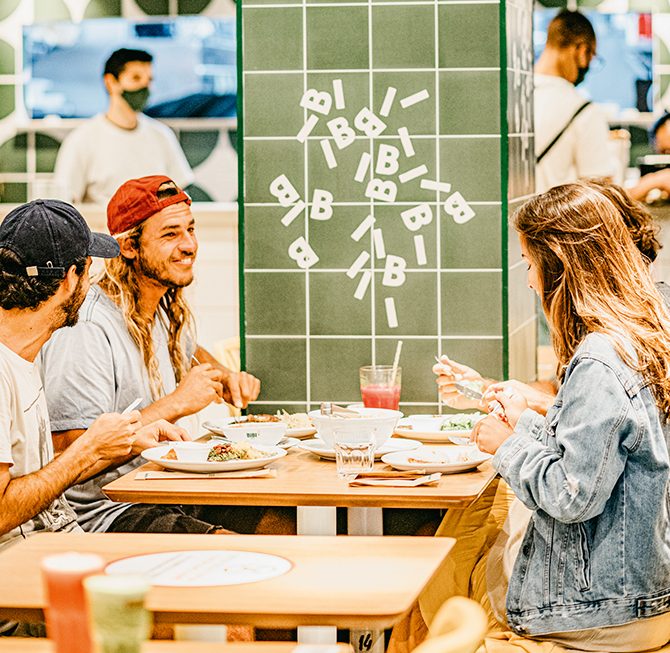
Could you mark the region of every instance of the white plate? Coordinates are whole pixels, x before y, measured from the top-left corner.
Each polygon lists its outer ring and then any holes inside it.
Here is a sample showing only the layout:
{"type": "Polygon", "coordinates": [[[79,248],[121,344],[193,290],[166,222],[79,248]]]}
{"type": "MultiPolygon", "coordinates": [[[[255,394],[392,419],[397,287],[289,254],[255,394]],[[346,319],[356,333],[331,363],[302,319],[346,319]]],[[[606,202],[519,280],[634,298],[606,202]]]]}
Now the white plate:
{"type": "Polygon", "coordinates": [[[270,447],[255,445],[257,450],[267,453],[267,457],[250,460],[233,460],[221,462],[210,462],[205,460],[214,443],[181,442],[183,443],[170,443],[148,449],[142,452],[142,457],[151,462],[155,463],[168,470],[201,473],[207,473],[242,470],[260,469],[286,455],[286,450],[278,447],[270,447]],[[180,460],[168,460],[162,458],[170,449],[174,449],[180,460]]]}
{"type": "MultiPolygon", "coordinates": [[[[469,444],[469,437],[472,429],[458,430],[441,430],[440,428],[443,422],[449,417],[448,415],[436,416],[418,416],[409,416],[399,420],[394,432],[394,436],[416,439],[422,442],[440,444],[451,442],[455,444],[469,444]],[[424,424],[419,428],[412,424],[413,418],[420,418],[424,424]]],[[[480,418],[485,416],[482,413],[480,418]]]]}
{"type": "Polygon", "coordinates": [[[404,471],[420,469],[430,473],[438,472],[448,474],[474,469],[484,462],[490,459],[491,455],[479,451],[476,447],[472,447],[470,451],[466,451],[465,448],[443,448],[435,449],[428,447],[422,447],[412,451],[397,451],[382,456],[382,461],[397,470],[404,471]],[[413,462],[414,457],[421,462],[413,462]],[[465,457],[469,458],[463,461],[465,457]]]}
{"type": "Polygon", "coordinates": [[[128,557],[111,563],[105,568],[105,573],[112,575],[138,574],[147,578],[153,586],[191,587],[234,585],[270,579],[287,573],[292,566],[290,561],[275,555],[253,552],[231,550],[219,551],[176,551],[128,557]]]}
{"type": "MultiPolygon", "coordinates": [[[[379,459],[385,454],[398,451],[408,451],[420,447],[421,443],[415,440],[395,438],[391,438],[381,447],[375,451],[375,459],[379,459]]],[[[334,449],[330,449],[322,440],[315,438],[300,443],[300,448],[318,456],[323,459],[334,461],[336,455],[334,449]]]]}
{"type": "MultiPolygon", "coordinates": [[[[278,442],[276,446],[283,449],[287,450],[295,446],[300,444],[300,439],[293,437],[285,437],[278,442]]],[[[231,442],[223,436],[215,435],[211,438],[210,442],[214,443],[219,442],[231,442]]]]}
{"type": "MultiPolygon", "coordinates": [[[[225,437],[222,428],[228,424],[243,421],[245,421],[243,417],[239,418],[232,417],[230,418],[226,418],[216,422],[210,421],[206,421],[202,423],[203,427],[211,432],[225,437]]],[[[300,439],[313,436],[316,432],[316,430],[313,426],[308,428],[288,428],[286,432],[286,436],[300,439]]]]}

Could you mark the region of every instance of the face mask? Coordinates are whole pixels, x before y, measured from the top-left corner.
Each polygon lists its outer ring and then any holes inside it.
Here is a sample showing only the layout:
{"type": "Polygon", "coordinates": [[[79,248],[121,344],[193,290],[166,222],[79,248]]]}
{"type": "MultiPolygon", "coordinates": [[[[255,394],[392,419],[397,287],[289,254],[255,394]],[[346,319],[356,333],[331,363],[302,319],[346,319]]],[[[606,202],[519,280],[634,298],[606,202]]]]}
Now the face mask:
{"type": "Polygon", "coordinates": [[[135,112],[139,112],[143,110],[147,103],[149,98],[150,92],[148,87],[144,87],[133,91],[124,90],[122,93],[122,97],[135,112]]]}
{"type": "Polygon", "coordinates": [[[585,66],[587,67],[579,67],[578,70],[577,77],[574,83],[575,86],[577,86],[583,82],[589,70],[589,66],[585,66]]]}

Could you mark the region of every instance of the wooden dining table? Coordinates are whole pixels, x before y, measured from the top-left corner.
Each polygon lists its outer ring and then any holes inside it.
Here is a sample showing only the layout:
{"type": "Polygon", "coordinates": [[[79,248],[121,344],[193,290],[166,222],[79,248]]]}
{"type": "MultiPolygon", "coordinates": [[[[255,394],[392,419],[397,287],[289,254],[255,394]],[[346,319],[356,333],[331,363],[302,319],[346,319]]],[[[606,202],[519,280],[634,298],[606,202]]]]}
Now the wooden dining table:
{"type": "MultiPolygon", "coordinates": [[[[288,451],[288,455],[271,464],[277,476],[257,478],[215,478],[140,480],[136,478],[139,472],[161,470],[155,463],[148,463],[105,486],[104,493],[114,501],[138,503],[217,505],[291,506],[301,508],[318,508],[311,515],[327,515],[326,519],[309,519],[310,511],[303,510],[298,519],[301,534],[336,534],[335,506],[353,509],[407,508],[449,508],[462,509],[472,505],[496,476],[496,472],[489,461],[472,471],[442,476],[438,484],[413,487],[351,487],[346,480],[338,478],[334,462],[320,459],[313,454],[295,447],[288,451]],[[331,509],[319,512],[319,508],[331,509]]],[[[373,524],[352,525],[350,520],[349,534],[381,534],[381,511],[373,524]]],[[[377,462],[374,469],[391,469],[383,463],[377,462]]],[[[430,447],[436,450],[457,445],[441,445],[430,447]]]]}
{"type": "MultiPolygon", "coordinates": [[[[103,491],[113,500],[135,503],[278,506],[297,507],[297,532],[302,535],[335,535],[337,531],[337,508],[347,508],[347,531],[349,535],[372,536],[383,535],[383,508],[417,508],[463,509],[472,505],[498,474],[489,461],[472,471],[442,476],[437,484],[413,487],[392,487],[350,486],[346,480],[338,478],[334,461],[324,460],[296,446],[289,450],[286,456],[271,464],[277,476],[257,478],[171,478],[156,480],[138,480],[140,472],[161,470],[155,463],[149,463],[106,485],[103,491]]],[[[383,649],[383,635],[367,622],[365,629],[351,631],[351,640],[357,653],[381,653],[383,649]],[[375,643],[372,648],[360,647],[360,642],[369,641],[370,636],[375,643]]],[[[312,643],[335,642],[336,634],[333,628],[306,628],[302,626],[298,631],[299,641],[312,643]]],[[[391,469],[382,462],[375,462],[375,469],[391,469]]],[[[431,449],[439,451],[442,446],[452,448],[457,445],[431,445],[431,449]]],[[[410,543],[407,551],[413,551],[410,543]]],[[[347,628],[356,628],[352,623],[347,628]]]]}
{"type": "Polygon", "coordinates": [[[168,538],[161,534],[107,533],[42,533],[18,542],[0,552],[0,620],[43,621],[46,598],[40,568],[44,556],[73,551],[98,554],[108,562],[146,554],[188,551],[237,551],[263,553],[281,557],[291,563],[286,572],[270,579],[233,585],[167,586],[152,585],[145,602],[157,623],[240,623],[272,628],[289,628],[313,624],[343,627],[390,628],[407,613],[423,589],[434,576],[453,546],[454,539],[425,537],[330,537],[172,534],[168,538]]]}
{"type": "MultiPolygon", "coordinates": [[[[224,649],[226,653],[352,653],[351,646],[346,644],[330,645],[314,645],[306,646],[290,642],[272,642],[226,643],[223,649],[221,643],[208,642],[153,640],[143,643],[140,653],[221,653],[224,649]]],[[[57,653],[54,643],[48,639],[34,638],[4,637],[0,639],[0,653],[57,653]]]]}

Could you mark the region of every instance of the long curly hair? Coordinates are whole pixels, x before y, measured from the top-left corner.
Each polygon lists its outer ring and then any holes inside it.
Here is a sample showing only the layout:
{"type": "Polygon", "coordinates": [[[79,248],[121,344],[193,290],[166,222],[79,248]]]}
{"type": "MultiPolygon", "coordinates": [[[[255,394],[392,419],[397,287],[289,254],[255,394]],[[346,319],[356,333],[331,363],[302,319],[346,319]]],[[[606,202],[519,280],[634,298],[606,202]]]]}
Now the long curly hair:
{"type": "Polygon", "coordinates": [[[603,178],[596,178],[581,182],[599,191],[611,201],[619,212],[632,238],[635,245],[651,264],[657,257],[658,253],[663,246],[658,239],[660,229],[653,217],[641,203],[631,199],[624,189],[603,178]]]}
{"type": "MultiPolygon", "coordinates": [[[[159,303],[159,309],[154,316],[145,317],[140,310],[139,303],[140,292],[136,259],[129,259],[120,254],[115,258],[105,260],[105,267],[98,277],[94,280],[121,310],[130,336],[139,349],[147,371],[152,397],[154,401],[164,395],[164,388],[157,360],[154,354],[152,334],[155,319],[165,317],[168,336],[168,350],[177,385],[186,374],[190,366],[183,345],[184,335],[189,334],[195,343],[195,330],[193,317],[182,288],[168,288],[159,303]]],[[[118,239],[129,238],[141,257],[141,239],[143,224],[140,224],[130,230],[114,237],[118,239]]]]}
{"type": "Polygon", "coordinates": [[[558,359],[558,377],[562,378],[565,368],[586,335],[593,332],[604,333],[610,337],[620,358],[630,367],[640,373],[651,387],[660,411],[666,420],[670,412],[670,315],[650,276],[647,261],[636,247],[617,206],[597,188],[584,183],[574,183],[556,187],[531,199],[519,209],[514,218],[514,223],[538,272],[542,305],[550,327],[553,346],[558,359]],[[632,345],[633,355],[627,347],[632,345]]]}

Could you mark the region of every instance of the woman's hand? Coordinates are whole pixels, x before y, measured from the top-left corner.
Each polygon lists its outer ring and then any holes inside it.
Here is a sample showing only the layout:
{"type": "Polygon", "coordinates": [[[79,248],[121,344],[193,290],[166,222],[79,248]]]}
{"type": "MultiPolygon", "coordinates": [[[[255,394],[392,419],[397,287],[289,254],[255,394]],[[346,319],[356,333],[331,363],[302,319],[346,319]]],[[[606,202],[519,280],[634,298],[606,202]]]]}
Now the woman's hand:
{"type": "Polygon", "coordinates": [[[496,401],[501,405],[504,413],[504,417],[512,429],[515,428],[519,418],[524,411],[528,408],[528,403],[525,397],[521,394],[508,382],[491,384],[485,394],[484,401],[488,403],[496,401]]]}
{"type": "Polygon", "coordinates": [[[542,415],[546,415],[547,410],[553,405],[555,399],[555,395],[538,389],[530,385],[521,382],[517,380],[511,380],[492,384],[491,389],[496,388],[509,389],[525,399],[529,408],[542,415]]]}
{"type": "Polygon", "coordinates": [[[437,376],[436,382],[438,386],[441,400],[449,407],[457,409],[469,409],[474,408],[482,410],[483,406],[480,401],[471,399],[465,396],[456,390],[454,385],[456,382],[469,381],[477,382],[482,384],[482,389],[486,388],[486,382],[480,374],[474,369],[451,360],[446,355],[440,356],[440,363],[434,364],[432,370],[437,376]]]}
{"type": "Polygon", "coordinates": [[[513,430],[509,425],[493,415],[490,415],[476,423],[471,435],[471,441],[475,443],[481,451],[486,453],[495,454],[498,449],[505,441],[509,437],[513,434],[513,430]]]}

